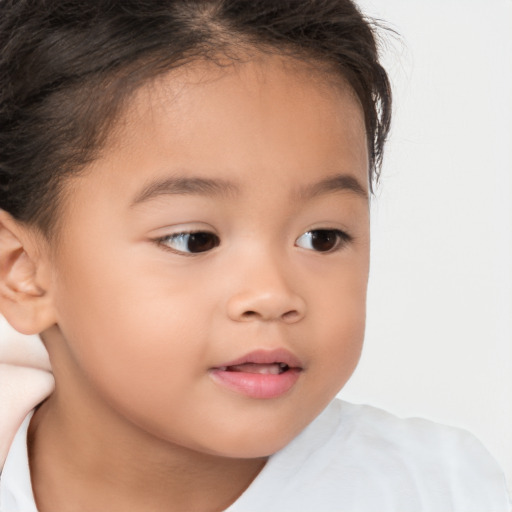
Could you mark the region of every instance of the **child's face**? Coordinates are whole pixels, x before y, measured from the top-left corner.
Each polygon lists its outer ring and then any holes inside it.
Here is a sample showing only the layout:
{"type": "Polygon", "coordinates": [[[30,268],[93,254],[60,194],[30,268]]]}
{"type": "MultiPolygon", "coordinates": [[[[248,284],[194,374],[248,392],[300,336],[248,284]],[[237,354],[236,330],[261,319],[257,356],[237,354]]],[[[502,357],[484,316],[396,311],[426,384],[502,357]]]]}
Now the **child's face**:
{"type": "Polygon", "coordinates": [[[52,292],[57,325],[43,334],[53,361],[60,401],[89,406],[91,421],[102,421],[113,411],[125,422],[166,441],[203,452],[238,457],[268,456],[286,444],[320,412],[346,382],[358,361],[364,332],[369,253],[369,221],[367,187],[367,145],[362,110],[347,87],[316,79],[307,69],[284,65],[279,58],[267,58],[224,68],[203,64],[177,70],[138,92],[101,157],[81,176],[68,183],[61,242],[54,250],[52,292]]]}

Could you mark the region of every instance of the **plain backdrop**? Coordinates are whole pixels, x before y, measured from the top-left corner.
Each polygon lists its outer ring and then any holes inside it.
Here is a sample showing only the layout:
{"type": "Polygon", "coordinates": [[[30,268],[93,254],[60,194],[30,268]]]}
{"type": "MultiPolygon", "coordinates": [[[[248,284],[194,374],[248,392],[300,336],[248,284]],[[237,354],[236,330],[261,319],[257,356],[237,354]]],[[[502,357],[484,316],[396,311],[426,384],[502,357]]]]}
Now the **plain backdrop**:
{"type": "Polygon", "coordinates": [[[478,436],[504,468],[512,484],[512,0],[360,0],[363,12],[383,20],[401,36],[386,36],[383,59],[392,79],[395,101],[393,127],[386,154],[381,183],[372,206],[372,254],[366,343],[360,366],[340,396],[351,401],[378,405],[402,416],[421,416],[464,428],[478,436]]]}

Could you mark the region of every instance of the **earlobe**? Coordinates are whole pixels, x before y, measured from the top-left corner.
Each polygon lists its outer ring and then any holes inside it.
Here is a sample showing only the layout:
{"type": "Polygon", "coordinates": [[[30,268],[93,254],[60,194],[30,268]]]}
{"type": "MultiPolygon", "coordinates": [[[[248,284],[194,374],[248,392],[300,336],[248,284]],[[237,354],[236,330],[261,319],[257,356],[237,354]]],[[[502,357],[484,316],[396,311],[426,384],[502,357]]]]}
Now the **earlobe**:
{"type": "Polygon", "coordinates": [[[19,223],[4,211],[0,210],[0,312],[15,329],[24,334],[36,334],[44,330],[54,323],[52,306],[48,287],[49,283],[43,283],[41,277],[44,273],[42,267],[44,263],[37,250],[37,243],[33,235],[32,237],[27,228],[19,223]]]}

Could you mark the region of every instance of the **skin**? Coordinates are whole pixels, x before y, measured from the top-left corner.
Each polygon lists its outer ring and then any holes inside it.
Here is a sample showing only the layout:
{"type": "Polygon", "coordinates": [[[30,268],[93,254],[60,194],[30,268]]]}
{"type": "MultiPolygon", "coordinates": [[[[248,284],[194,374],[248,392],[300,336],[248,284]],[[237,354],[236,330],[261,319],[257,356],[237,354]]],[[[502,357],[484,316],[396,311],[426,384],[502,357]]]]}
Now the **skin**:
{"type": "Polygon", "coordinates": [[[168,74],[137,92],[98,159],[79,177],[68,182],[59,246],[33,245],[34,276],[44,311],[42,337],[49,352],[57,389],[35,413],[28,433],[34,493],[40,512],[58,511],[223,510],[239,496],[263,467],[268,456],[283,447],[320,413],[350,377],[359,359],[364,333],[366,292],[369,265],[368,160],[363,111],[349,88],[341,80],[335,82],[308,66],[267,56],[222,68],[200,62],[168,74]],[[227,389],[212,377],[211,369],[252,351],[285,348],[301,361],[302,370],[293,388],[276,398],[256,399],[227,389]],[[174,242],[163,237],[190,230],[215,233],[220,245],[199,254],[183,254],[174,242]],[[147,192],[151,183],[178,177],[216,180],[230,186],[205,190],[147,192]],[[318,229],[339,230],[349,235],[328,251],[314,250],[306,233],[318,229]]]}

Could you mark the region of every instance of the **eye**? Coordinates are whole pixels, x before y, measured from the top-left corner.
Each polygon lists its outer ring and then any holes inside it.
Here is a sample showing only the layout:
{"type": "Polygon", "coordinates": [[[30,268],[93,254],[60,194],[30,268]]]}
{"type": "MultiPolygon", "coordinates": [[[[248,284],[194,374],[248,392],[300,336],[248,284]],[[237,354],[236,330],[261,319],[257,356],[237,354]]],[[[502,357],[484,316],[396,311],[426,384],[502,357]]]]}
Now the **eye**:
{"type": "Polygon", "coordinates": [[[157,240],[158,243],[174,251],[174,252],[192,254],[206,252],[212,250],[220,244],[220,240],[218,236],[212,233],[206,232],[193,232],[191,233],[177,233],[163,237],[157,240]]]}
{"type": "Polygon", "coordinates": [[[317,230],[312,230],[305,233],[298,238],[295,243],[298,247],[319,252],[330,252],[341,248],[353,239],[346,233],[340,230],[334,229],[315,229],[317,230]]]}

